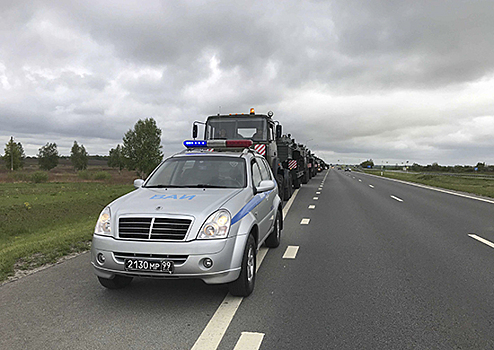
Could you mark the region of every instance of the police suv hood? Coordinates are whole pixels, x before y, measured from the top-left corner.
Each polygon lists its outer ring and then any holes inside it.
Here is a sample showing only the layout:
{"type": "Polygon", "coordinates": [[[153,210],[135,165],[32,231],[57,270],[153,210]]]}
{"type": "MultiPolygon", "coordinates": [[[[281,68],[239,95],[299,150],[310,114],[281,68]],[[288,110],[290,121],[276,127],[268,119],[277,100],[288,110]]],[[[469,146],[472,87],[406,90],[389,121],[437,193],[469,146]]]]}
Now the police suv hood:
{"type": "Polygon", "coordinates": [[[197,219],[207,216],[223,206],[223,204],[245,189],[205,188],[178,188],[156,189],[140,188],[122,197],[111,203],[112,217],[118,217],[124,215],[151,215],[162,216],[167,214],[192,216],[197,219]]]}

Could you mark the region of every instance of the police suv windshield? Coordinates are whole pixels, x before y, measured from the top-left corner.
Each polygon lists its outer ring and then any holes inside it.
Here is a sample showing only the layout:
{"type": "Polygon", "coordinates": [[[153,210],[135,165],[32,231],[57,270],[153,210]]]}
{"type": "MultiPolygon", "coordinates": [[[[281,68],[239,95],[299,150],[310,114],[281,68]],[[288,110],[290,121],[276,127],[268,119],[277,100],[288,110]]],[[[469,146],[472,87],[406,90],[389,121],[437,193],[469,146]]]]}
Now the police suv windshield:
{"type": "Polygon", "coordinates": [[[188,156],[184,157],[171,158],[165,161],[149,179],[144,187],[149,188],[172,187],[187,187],[210,188],[241,188],[246,187],[247,183],[245,167],[246,167],[244,158],[234,157],[198,156],[188,156]]]}

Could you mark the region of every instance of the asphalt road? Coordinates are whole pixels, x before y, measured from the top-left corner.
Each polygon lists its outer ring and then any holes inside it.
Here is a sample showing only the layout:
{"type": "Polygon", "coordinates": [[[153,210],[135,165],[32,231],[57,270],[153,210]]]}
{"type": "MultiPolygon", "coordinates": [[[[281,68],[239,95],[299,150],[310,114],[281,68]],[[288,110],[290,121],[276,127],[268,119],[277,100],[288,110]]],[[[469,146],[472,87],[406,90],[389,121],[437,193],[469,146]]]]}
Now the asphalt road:
{"type": "Polygon", "coordinates": [[[0,349],[190,349],[204,339],[206,326],[219,317],[226,325],[226,332],[220,336],[219,349],[494,349],[494,312],[492,307],[494,279],[494,249],[487,244],[494,241],[494,201],[491,203],[422,188],[359,173],[332,170],[318,175],[299,190],[285,219],[285,228],[280,247],[268,251],[258,272],[255,292],[250,297],[237,301],[238,306],[228,320],[215,312],[233,300],[227,299],[227,287],[207,286],[199,281],[161,281],[137,279],[125,290],[109,291],[101,287],[91,270],[87,254],[0,287],[0,349]],[[487,240],[481,242],[472,236],[487,240]]]}

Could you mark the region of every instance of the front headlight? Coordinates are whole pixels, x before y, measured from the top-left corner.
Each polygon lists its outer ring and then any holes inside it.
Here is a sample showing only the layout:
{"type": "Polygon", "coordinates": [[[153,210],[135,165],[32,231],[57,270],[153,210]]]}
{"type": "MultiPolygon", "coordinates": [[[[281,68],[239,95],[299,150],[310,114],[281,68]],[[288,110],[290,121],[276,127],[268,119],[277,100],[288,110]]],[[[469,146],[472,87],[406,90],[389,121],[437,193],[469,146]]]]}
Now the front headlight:
{"type": "Polygon", "coordinates": [[[111,217],[110,208],[106,207],[101,213],[96,224],[95,230],[95,234],[106,235],[111,235],[111,217]]]}
{"type": "Polygon", "coordinates": [[[216,239],[225,238],[228,236],[230,225],[231,220],[231,216],[229,212],[225,210],[220,210],[209,216],[203,225],[198,235],[198,239],[216,239]]]}

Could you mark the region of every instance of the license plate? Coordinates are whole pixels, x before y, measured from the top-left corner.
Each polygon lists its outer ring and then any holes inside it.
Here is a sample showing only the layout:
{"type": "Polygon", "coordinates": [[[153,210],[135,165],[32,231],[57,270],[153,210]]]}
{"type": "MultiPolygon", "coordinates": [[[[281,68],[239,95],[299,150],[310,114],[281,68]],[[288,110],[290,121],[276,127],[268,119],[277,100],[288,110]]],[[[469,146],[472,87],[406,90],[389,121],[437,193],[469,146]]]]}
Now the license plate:
{"type": "Polygon", "coordinates": [[[124,264],[125,262],[125,270],[130,271],[151,271],[162,272],[172,274],[174,271],[174,262],[166,260],[158,261],[154,260],[132,259],[125,259],[124,264]]]}

